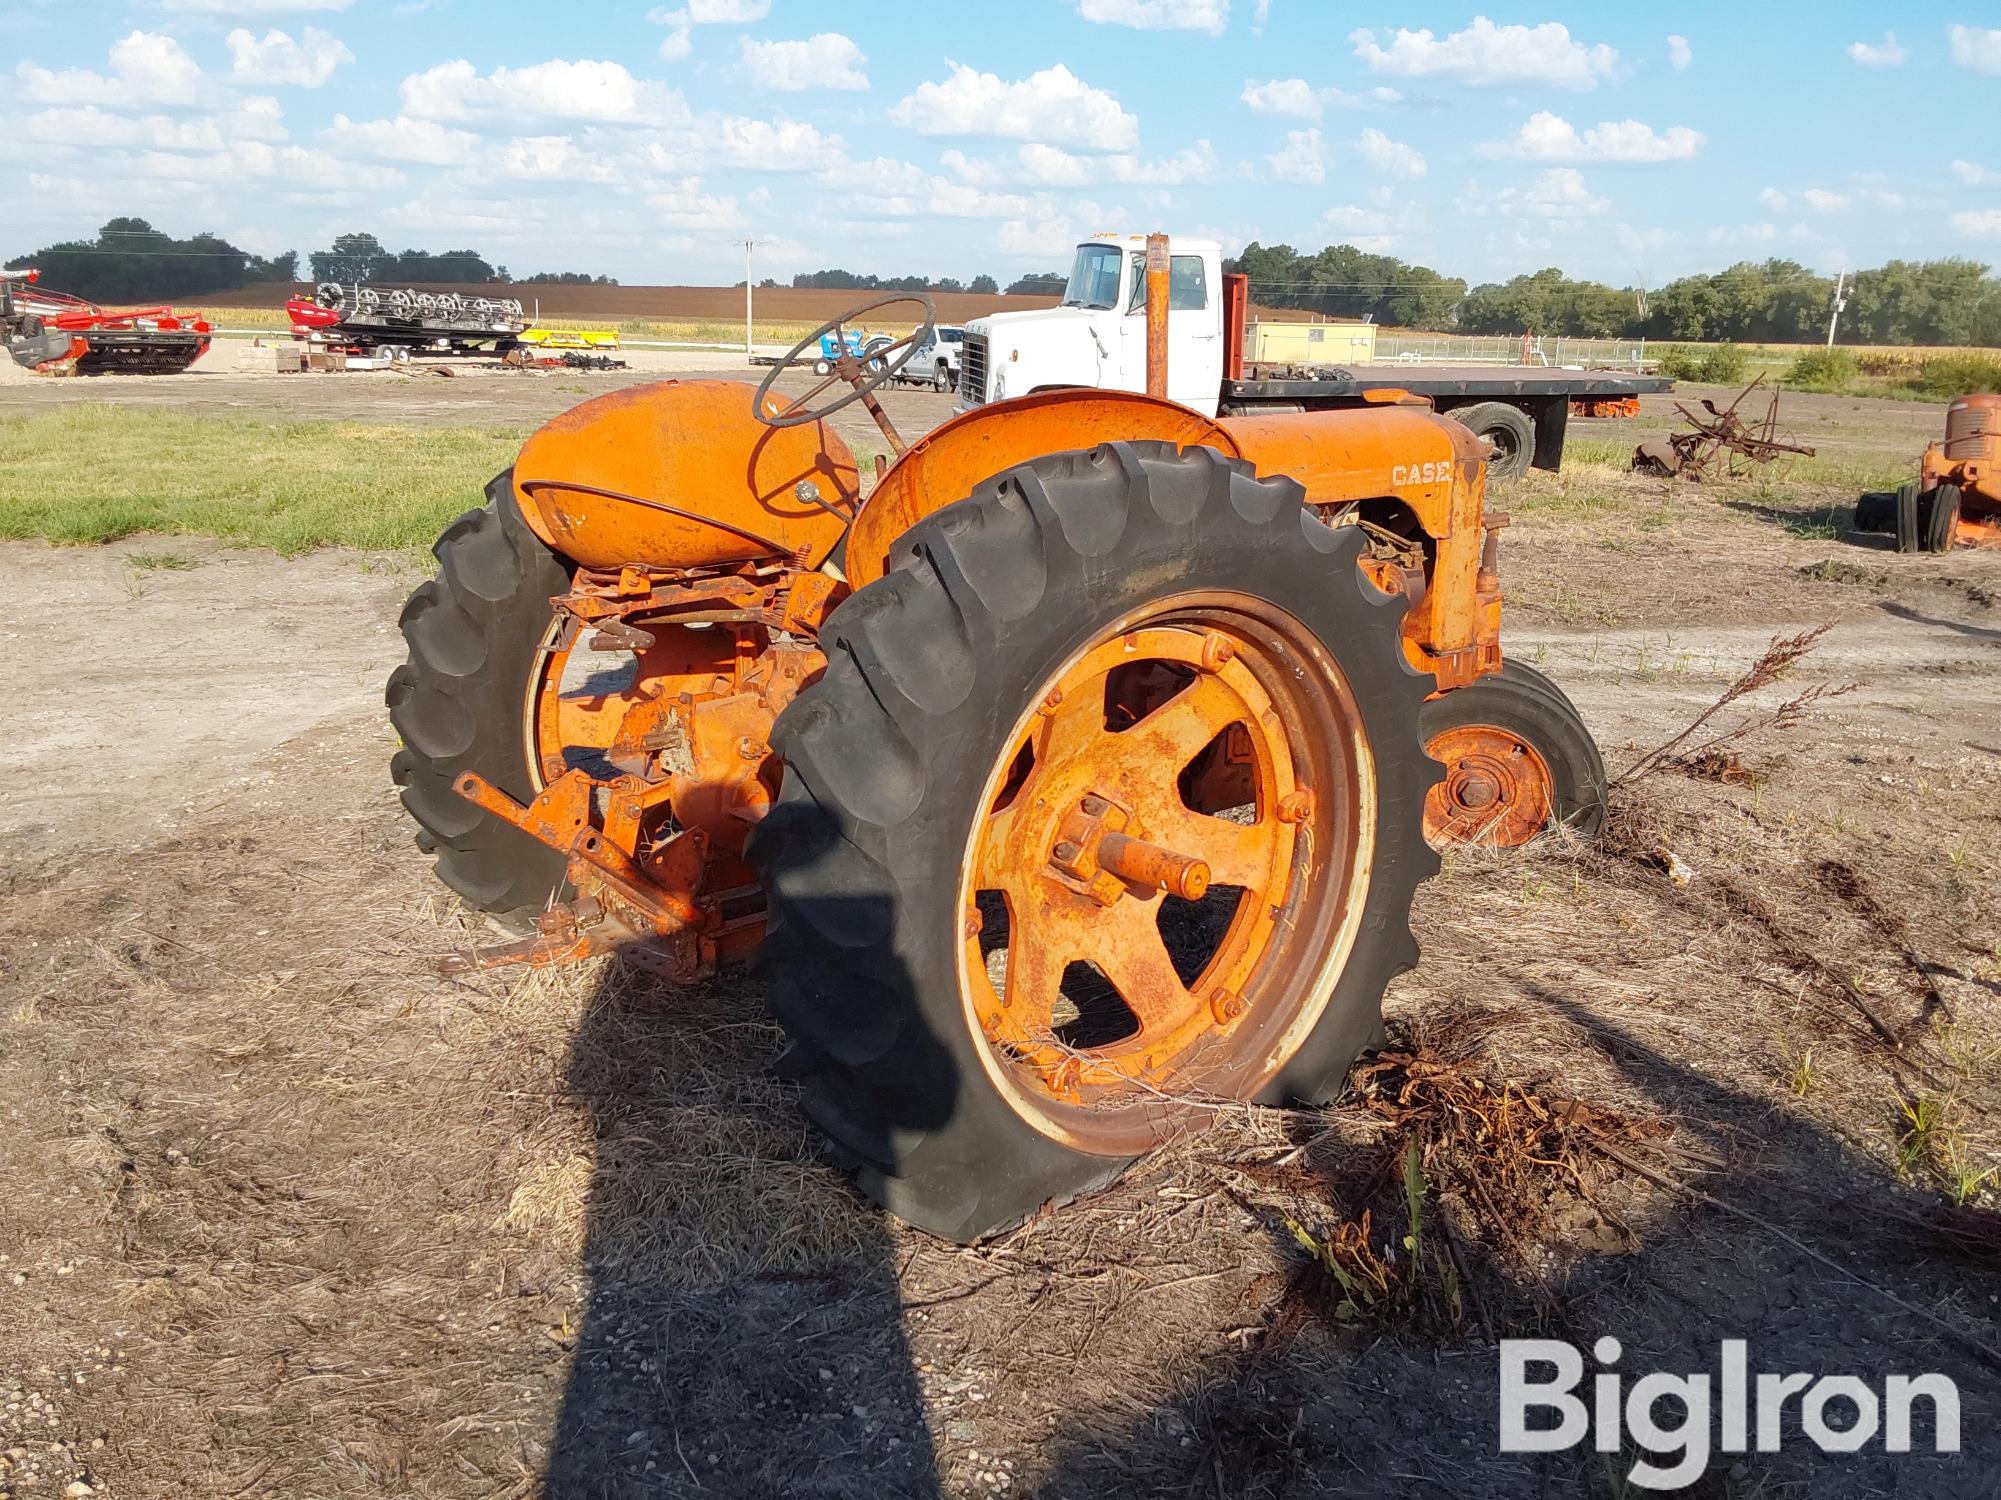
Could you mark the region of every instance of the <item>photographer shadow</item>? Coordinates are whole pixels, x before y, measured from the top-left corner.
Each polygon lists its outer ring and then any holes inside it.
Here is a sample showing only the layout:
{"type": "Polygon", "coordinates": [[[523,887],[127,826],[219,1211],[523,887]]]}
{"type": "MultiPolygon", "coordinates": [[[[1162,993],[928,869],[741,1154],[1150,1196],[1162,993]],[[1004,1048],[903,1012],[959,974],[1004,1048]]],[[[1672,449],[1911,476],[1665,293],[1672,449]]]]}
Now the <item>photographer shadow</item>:
{"type": "Polygon", "coordinates": [[[894,1225],[821,1160],[820,1136],[802,1119],[797,1088],[784,1080],[783,1037],[768,1016],[763,982],[740,969],[673,993],[632,968],[614,965],[590,1000],[571,1046],[566,1087],[588,1115],[594,1151],[583,1258],[588,1290],[541,1492],[557,1500],[696,1495],[871,1497],[937,1495],[936,1467],[913,1357],[904,1336],[894,1225]]]}

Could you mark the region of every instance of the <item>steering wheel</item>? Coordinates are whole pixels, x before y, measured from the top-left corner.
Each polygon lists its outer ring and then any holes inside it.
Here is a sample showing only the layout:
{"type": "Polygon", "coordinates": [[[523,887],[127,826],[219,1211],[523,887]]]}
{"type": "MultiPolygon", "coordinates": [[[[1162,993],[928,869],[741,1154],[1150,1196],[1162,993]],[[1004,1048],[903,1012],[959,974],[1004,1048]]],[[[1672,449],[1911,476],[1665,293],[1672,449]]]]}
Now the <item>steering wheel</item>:
{"type": "Polygon", "coordinates": [[[903,446],[871,393],[897,377],[934,333],[937,312],[927,295],[906,293],[883,297],[855,307],[803,337],[766,375],[755,392],[752,406],[758,420],[773,428],[788,428],[818,421],[858,400],[864,400],[898,452],[903,446]],[[910,333],[861,359],[849,348],[845,325],[865,314],[903,302],[920,306],[924,321],[910,333]],[[801,357],[830,334],[835,336],[839,350],[830,374],[784,408],[774,411],[766,404],[779,377],[810,362],[801,357]],[[844,395],[815,407],[815,397],[844,381],[853,387],[844,395]]]}

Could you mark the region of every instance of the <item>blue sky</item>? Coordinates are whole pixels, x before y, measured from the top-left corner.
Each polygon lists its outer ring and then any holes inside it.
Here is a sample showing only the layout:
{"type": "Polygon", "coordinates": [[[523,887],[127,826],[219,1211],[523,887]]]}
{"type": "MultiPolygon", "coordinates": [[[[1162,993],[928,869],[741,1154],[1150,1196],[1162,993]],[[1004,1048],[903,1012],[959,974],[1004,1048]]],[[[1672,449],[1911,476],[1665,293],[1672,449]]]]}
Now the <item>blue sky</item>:
{"type": "Polygon", "coordinates": [[[835,266],[886,274],[1011,275],[1065,264],[1078,234],[1159,228],[1307,248],[1347,241],[1483,281],[1555,264],[1574,274],[1646,286],[1743,258],[1784,255],[1828,271],[1902,257],[1965,255],[2001,264],[2001,20],[1990,4],[1736,3],[1464,9],[1247,0],[1046,0],[1000,5],[671,0],[665,4],[477,4],[470,0],[0,0],[0,127],[1,255],[135,212],[177,234],[211,228],[260,253],[323,248],[335,233],[365,228],[395,248],[476,248],[516,272],[587,269],[632,283],[727,282],[741,276],[743,237],[755,237],[758,277],[835,266]]]}

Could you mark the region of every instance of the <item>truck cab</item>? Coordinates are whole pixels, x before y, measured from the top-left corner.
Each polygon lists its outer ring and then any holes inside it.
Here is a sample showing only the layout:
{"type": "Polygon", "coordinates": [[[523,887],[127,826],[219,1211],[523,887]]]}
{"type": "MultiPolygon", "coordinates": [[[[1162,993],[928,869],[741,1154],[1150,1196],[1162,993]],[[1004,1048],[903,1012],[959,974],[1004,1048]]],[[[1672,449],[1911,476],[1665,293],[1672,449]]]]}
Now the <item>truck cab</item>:
{"type": "MultiPolygon", "coordinates": [[[[1144,392],[1146,386],[1145,235],[1100,234],[1079,243],[1060,305],[1049,309],[991,315],[968,323],[961,351],[960,409],[1061,386],[1144,392]]],[[[1221,246],[1216,240],[1170,238],[1168,397],[1209,417],[1216,415],[1224,380],[1224,307],[1221,246]]]]}

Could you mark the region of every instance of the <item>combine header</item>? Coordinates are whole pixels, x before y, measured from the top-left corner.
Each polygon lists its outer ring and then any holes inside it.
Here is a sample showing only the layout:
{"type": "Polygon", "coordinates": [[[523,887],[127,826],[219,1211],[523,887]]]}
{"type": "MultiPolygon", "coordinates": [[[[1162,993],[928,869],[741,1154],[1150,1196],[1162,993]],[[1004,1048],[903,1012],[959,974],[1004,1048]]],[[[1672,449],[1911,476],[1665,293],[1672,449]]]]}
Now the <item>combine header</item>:
{"type": "Polygon", "coordinates": [[[285,304],[296,337],[362,354],[389,346],[454,355],[503,354],[517,346],[528,322],[519,300],[476,297],[331,282],[321,284],[311,299],[293,298],[285,304]]]}
{"type": "Polygon", "coordinates": [[[0,339],[16,362],[39,373],[93,375],[112,373],[169,374],[183,371],[210,348],[210,324],[200,319],[182,317],[166,306],[134,309],[108,309],[69,294],[39,288],[37,271],[31,269],[0,271],[0,339]]]}

